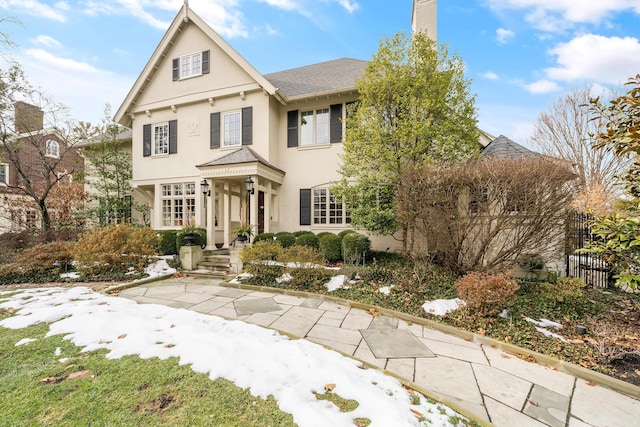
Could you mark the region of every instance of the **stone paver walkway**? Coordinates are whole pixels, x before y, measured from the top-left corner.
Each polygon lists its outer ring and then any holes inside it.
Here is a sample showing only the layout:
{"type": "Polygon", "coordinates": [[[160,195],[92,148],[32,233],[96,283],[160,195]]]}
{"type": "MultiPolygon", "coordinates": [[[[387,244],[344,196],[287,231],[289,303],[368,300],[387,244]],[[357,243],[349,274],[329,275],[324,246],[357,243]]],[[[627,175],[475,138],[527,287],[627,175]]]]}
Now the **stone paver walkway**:
{"type": "Polygon", "coordinates": [[[526,361],[491,346],[468,341],[421,325],[313,297],[303,297],[265,291],[256,291],[221,286],[218,280],[185,277],[168,279],[123,290],[118,295],[143,303],[152,303],[191,310],[256,324],[324,345],[399,376],[472,418],[501,427],[551,426],[556,427],[624,427],[640,425],[640,392],[629,396],[559,371],[526,361]]]}

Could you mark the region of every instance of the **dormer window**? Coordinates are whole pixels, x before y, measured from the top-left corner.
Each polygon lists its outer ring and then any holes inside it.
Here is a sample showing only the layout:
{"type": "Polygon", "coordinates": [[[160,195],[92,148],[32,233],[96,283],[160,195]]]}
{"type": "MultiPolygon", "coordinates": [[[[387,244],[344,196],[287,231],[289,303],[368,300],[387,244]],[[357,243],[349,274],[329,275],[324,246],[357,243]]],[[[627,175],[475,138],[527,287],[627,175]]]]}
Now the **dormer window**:
{"type": "Polygon", "coordinates": [[[172,66],[173,74],[172,72],[173,81],[175,81],[198,76],[209,73],[209,64],[210,50],[194,52],[172,59],[172,66]]]}
{"type": "Polygon", "coordinates": [[[55,141],[49,139],[46,143],[46,156],[49,157],[54,158],[58,158],[60,157],[59,150],[59,143],[55,141]]]}

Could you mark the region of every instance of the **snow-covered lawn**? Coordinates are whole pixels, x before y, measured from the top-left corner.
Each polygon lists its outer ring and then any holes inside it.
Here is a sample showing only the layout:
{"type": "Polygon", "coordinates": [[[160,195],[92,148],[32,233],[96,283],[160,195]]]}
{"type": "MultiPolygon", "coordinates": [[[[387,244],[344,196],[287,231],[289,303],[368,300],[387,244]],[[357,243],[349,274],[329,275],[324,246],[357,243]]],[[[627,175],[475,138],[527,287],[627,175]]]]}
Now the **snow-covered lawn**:
{"type": "MultiPolygon", "coordinates": [[[[224,378],[262,398],[273,395],[282,411],[292,414],[295,422],[302,426],[353,426],[355,418],[369,418],[372,426],[449,426],[457,414],[449,408],[428,402],[426,398],[416,393],[411,394],[395,379],[373,369],[365,369],[359,362],[305,340],[292,340],[273,331],[238,321],[230,321],[192,311],[151,304],[139,305],[130,300],[98,294],[85,287],[27,289],[3,299],[0,308],[16,310],[13,316],[0,321],[0,327],[16,329],[43,322],[49,323],[49,335],[61,334],[86,352],[102,348],[108,349],[107,357],[114,360],[126,355],[137,355],[143,359],[177,357],[181,364],[189,364],[195,372],[207,373],[212,378],[224,378]],[[317,399],[313,393],[324,393],[327,385],[335,385],[332,392],[344,398],[356,400],[360,405],[354,411],[343,413],[332,403],[317,399]]],[[[29,345],[29,339],[23,339],[15,345],[29,345]]]]}

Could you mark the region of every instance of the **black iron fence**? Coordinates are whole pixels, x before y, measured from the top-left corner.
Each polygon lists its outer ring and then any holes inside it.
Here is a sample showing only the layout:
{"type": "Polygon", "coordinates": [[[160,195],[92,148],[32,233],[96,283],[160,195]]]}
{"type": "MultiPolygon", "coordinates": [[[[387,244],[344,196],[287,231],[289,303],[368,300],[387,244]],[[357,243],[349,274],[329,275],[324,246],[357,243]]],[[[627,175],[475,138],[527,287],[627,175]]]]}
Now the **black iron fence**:
{"type": "Polygon", "coordinates": [[[586,284],[596,288],[607,288],[613,283],[611,267],[601,257],[593,254],[583,253],[577,251],[584,247],[587,241],[595,238],[590,227],[590,222],[594,218],[590,215],[576,212],[572,212],[567,219],[566,259],[566,276],[579,277],[584,279],[586,284]]]}

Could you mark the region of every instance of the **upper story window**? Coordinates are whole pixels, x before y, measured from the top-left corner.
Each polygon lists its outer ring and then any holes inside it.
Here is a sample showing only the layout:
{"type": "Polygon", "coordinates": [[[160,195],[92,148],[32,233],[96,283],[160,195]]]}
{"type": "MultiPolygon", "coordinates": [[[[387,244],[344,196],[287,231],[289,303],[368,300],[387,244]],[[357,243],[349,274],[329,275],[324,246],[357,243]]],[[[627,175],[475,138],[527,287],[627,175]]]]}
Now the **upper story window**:
{"type": "Polygon", "coordinates": [[[166,123],[154,124],[153,127],[153,155],[163,155],[169,153],[169,125],[167,121],[166,123]]]}
{"type": "Polygon", "coordinates": [[[8,185],[9,183],[9,165],[7,164],[0,164],[0,185],[8,185]]]}
{"type": "Polygon", "coordinates": [[[217,149],[223,147],[236,147],[248,145],[252,145],[253,141],[253,111],[252,107],[245,107],[240,110],[210,113],[210,149],[217,149]]]}
{"type": "Polygon", "coordinates": [[[177,136],[178,132],[177,125],[178,124],[177,120],[169,120],[171,121],[152,124],[147,124],[143,125],[143,157],[154,156],[160,156],[177,153],[177,136]]]}
{"type": "Polygon", "coordinates": [[[210,67],[210,60],[209,62],[210,50],[194,52],[172,59],[172,77],[173,81],[194,77],[209,73],[210,67]]]}
{"type": "Polygon", "coordinates": [[[47,157],[58,158],[60,157],[59,148],[59,143],[55,141],[51,140],[47,140],[49,141],[46,141],[46,155],[47,157]]]}
{"type": "Polygon", "coordinates": [[[241,130],[242,128],[241,111],[234,111],[236,112],[223,113],[223,146],[227,147],[230,146],[237,146],[241,145],[242,138],[242,134],[241,130]]]}
{"type": "Polygon", "coordinates": [[[314,110],[301,112],[300,127],[300,146],[329,144],[329,109],[327,108],[314,110]]]}
{"type": "Polygon", "coordinates": [[[287,112],[287,147],[305,147],[323,145],[342,142],[343,136],[343,104],[332,104],[328,108],[324,107],[311,110],[301,111],[295,110],[287,112]]]}

